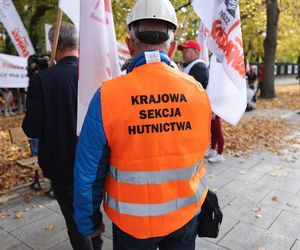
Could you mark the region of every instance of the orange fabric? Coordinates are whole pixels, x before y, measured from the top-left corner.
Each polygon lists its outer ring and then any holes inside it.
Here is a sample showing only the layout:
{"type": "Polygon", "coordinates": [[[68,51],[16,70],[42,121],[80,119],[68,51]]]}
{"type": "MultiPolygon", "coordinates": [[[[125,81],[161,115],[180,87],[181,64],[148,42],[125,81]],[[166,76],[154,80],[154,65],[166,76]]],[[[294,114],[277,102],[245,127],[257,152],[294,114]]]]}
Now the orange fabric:
{"type": "Polygon", "coordinates": [[[208,189],[206,190],[204,195],[201,198],[198,203],[178,210],[172,213],[162,216],[143,217],[139,217],[120,214],[116,211],[112,209],[104,202],[104,207],[105,211],[109,217],[114,219],[113,222],[122,230],[126,232],[130,231],[130,234],[139,239],[144,239],[154,237],[158,237],[168,235],[170,232],[170,228],[174,229],[172,232],[180,228],[192,219],[198,211],[202,205],[206,197],[208,189]],[[184,222],[184,224],[181,223],[184,222]]]}
{"type": "MultiPolygon", "coordinates": [[[[151,63],[136,68],[129,74],[103,83],[101,90],[101,100],[103,125],[110,150],[110,165],[122,171],[154,171],[180,169],[192,166],[202,159],[209,144],[210,136],[210,121],[211,111],[209,101],[206,93],[200,85],[191,77],[162,63],[151,63]]],[[[118,183],[110,176],[106,177],[105,190],[109,196],[120,202],[125,202],[133,204],[158,204],[179,198],[191,197],[195,192],[199,180],[206,173],[203,165],[196,175],[189,180],[183,181],[171,181],[160,184],[140,184],[118,183]]],[[[105,205],[105,209],[109,217],[116,225],[129,234],[137,238],[155,237],[169,234],[186,224],[196,213],[200,208],[205,196],[199,197],[199,202],[165,215],[144,217],[132,216],[121,214],[105,205]]]]}
{"type": "Polygon", "coordinates": [[[152,204],[168,202],[177,198],[181,198],[191,196],[195,193],[196,190],[185,188],[190,185],[197,187],[199,181],[205,174],[205,169],[203,165],[199,170],[194,176],[191,180],[173,181],[163,183],[159,185],[157,184],[137,185],[126,183],[117,183],[110,175],[106,179],[106,184],[105,182],[106,189],[111,188],[109,193],[111,197],[122,202],[134,203],[143,204],[152,204]],[[131,194],[140,194],[134,196],[131,194]],[[119,192],[120,189],[123,192],[119,192]],[[176,190],[176,192],[173,191],[176,190]]]}

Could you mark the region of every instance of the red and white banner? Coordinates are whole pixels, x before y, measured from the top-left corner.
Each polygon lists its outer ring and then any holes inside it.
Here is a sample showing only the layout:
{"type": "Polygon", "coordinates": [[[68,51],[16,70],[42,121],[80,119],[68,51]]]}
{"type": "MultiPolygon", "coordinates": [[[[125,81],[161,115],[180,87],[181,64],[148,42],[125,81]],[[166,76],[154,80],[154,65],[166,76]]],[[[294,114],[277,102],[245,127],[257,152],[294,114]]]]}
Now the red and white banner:
{"type": "Polygon", "coordinates": [[[3,88],[27,88],[28,86],[28,80],[26,67],[27,65],[27,59],[23,57],[13,56],[4,54],[0,54],[0,87],[3,88]]]}
{"type": "Polygon", "coordinates": [[[32,45],[29,37],[21,19],[19,15],[16,10],[15,6],[11,0],[0,0],[0,20],[3,24],[13,43],[19,55],[23,57],[27,57],[35,53],[34,49],[32,45]]]}
{"type": "Polygon", "coordinates": [[[197,40],[200,45],[201,49],[200,54],[200,59],[202,59],[208,66],[209,64],[209,57],[207,45],[207,41],[209,34],[209,32],[205,27],[203,23],[202,21],[199,28],[197,40]]]}
{"type": "Polygon", "coordinates": [[[71,20],[75,26],[78,31],[79,31],[80,22],[79,19],[80,13],[79,15],[80,9],[80,0],[59,0],[59,7],[71,20]]]}
{"type": "Polygon", "coordinates": [[[119,76],[120,72],[117,44],[116,38],[111,4],[111,0],[80,0],[80,55],[78,97],[78,113],[77,132],[79,133],[91,99],[96,90],[100,87],[103,81],[119,76]]]}
{"type": "Polygon", "coordinates": [[[247,99],[246,92],[245,70],[240,19],[238,0],[193,0],[192,3],[195,11],[199,16],[210,34],[208,38],[207,45],[216,58],[211,61],[210,75],[207,90],[212,106],[213,112],[231,124],[236,125],[244,113],[247,99]]]}

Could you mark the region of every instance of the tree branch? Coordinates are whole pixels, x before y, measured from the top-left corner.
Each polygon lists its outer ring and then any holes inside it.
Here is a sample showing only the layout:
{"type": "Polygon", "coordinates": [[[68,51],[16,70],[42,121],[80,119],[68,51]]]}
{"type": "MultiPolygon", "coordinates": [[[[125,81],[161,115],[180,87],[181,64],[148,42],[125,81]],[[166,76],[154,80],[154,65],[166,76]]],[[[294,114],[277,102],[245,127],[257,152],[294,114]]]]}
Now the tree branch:
{"type": "Polygon", "coordinates": [[[190,6],[192,2],[190,1],[192,0],[189,0],[189,2],[181,6],[174,10],[177,12],[181,10],[181,9],[189,6],[189,4],[190,6]]]}

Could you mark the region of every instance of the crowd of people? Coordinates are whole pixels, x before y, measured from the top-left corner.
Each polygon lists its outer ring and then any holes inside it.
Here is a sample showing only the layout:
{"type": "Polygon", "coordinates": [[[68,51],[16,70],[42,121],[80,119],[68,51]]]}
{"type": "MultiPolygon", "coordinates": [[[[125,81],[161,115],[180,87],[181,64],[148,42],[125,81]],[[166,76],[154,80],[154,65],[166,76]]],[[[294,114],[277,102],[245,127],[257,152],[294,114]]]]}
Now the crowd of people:
{"type": "Polygon", "coordinates": [[[2,114],[7,117],[10,116],[17,114],[22,113],[25,111],[25,103],[26,93],[24,88],[0,88],[0,114],[2,114]]]}

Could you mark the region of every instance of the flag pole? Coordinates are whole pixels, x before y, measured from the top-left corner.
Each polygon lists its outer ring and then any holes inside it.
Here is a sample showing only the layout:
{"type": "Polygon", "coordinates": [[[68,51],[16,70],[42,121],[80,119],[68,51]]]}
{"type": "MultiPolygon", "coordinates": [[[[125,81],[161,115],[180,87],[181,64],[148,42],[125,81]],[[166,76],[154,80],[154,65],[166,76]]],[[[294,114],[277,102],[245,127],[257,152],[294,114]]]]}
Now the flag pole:
{"type": "Polygon", "coordinates": [[[172,59],[175,54],[176,50],[177,52],[178,42],[182,35],[187,25],[190,14],[192,9],[191,5],[190,5],[187,13],[185,17],[185,20],[184,20],[182,28],[179,31],[177,36],[176,34],[177,39],[175,39],[174,43],[175,47],[171,49],[173,50],[171,51],[170,51],[169,55],[171,59],[172,59]]]}
{"type": "Polygon", "coordinates": [[[53,66],[56,53],[57,49],[58,40],[60,31],[61,24],[63,12],[59,9],[57,15],[55,28],[53,41],[52,50],[50,61],[50,67],[53,66]]]}

